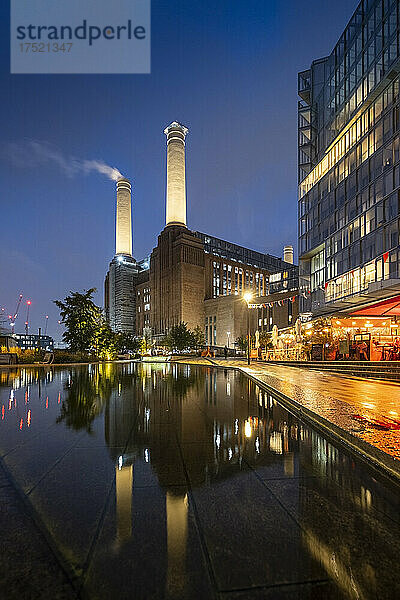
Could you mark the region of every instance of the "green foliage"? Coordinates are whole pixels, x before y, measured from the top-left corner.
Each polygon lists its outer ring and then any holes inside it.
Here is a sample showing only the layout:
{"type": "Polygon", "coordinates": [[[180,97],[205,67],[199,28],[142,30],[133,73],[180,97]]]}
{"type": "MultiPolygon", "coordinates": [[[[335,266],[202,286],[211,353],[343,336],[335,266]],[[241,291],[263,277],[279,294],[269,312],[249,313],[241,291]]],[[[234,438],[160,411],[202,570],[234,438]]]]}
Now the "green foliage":
{"type": "Polygon", "coordinates": [[[247,349],[248,342],[247,341],[247,337],[242,335],[236,339],[236,344],[239,350],[244,351],[248,350],[247,349]]]}
{"type": "Polygon", "coordinates": [[[136,354],[140,352],[141,346],[141,339],[131,334],[125,333],[119,333],[116,337],[116,341],[118,353],[123,354],[130,352],[136,354]]]}
{"type": "Polygon", "coordinates": [[[203,346],[205,345],[205,338],[203,329],[199,326],[196,326],[194,330],[192,332],[192,345],[196,347],[203,346]]]}
{"type": "Polygon", "coordinates": [[[65,327],[65,331],[62,338],[72,352],[91,352],[95,350],[103,318],[100,308],[95,305],[92,298],[96,289],[92,288],[82,293],[72,292],[62,301],[56,299],[55,304],[59,307],[62,322],[65,327]]]}
{"type": "Polygon", "coordinates": [[[176,350],[181,351],[190,347],[194,345],[193,333],[187,328],[187,324],[181,321],[179,324],[172,327],[163,341],[163,345],[167,346],[172,351],[176,350]]]}
{"type": "Polygon", "coordinates": [[[271,349],[273,348],[272,340],[272,336],[271,332],[263,331],[262,332],[261,330],[259,339],[260,345],[260,346],[264,348],[271,349]]]}
{"type": "Polygon", "coordinates": [[[112,331],[110,326],[105,319],[101,319],[96,334],[96,353],[97,357],[101,360],[112,360],[116,358],[118,353],[118,334],[116,334],[112,331]]]}
{"type": "Polygon", "coordinates": [[[111,329],[104,317],[101,310],[93,301],[94,287],[82,293],[72,292],[62,301],[55,301],[55,303],[60,309],[61,318],[65,328],[63,338],[72,353],[80,353],[85,355],[87,361],[92,355],[101,360],[111,360],[117,357],[122,341],[119,337],[122,334],[115,334],[111,329]]]}
{"type": "Polygon", "coordinates": [[[141,351],[143,353],[147,352],[149,348],[150,348],[152,344],[152,340],[151,331],[149,328],[145,328],[143,337],[140,343],[141,351]]]}
{"type": "Polygon", "coordinates": [[[63,350],[55,349],[54,352],[54,364],[76,363],[85,362],[90,362],[91,359],[89,354],[80,352],[78,353],[74,353],[67,350],[63,350]]]}
{"type": "Polygon", "coordinates": [[[18,353],[18,364],[33,364],[36,362],[40,362],[44,360],[45,351],[40,349],[27,349],[18,353]]]}

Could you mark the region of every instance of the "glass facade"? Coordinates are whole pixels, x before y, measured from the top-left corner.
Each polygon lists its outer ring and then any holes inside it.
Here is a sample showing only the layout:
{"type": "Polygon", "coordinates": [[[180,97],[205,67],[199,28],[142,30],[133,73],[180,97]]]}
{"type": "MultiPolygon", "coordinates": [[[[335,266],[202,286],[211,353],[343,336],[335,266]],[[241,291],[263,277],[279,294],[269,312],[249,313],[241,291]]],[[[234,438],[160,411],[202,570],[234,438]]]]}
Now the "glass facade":
{"type": "Polygon", "coordinates": [[[212,261],[213,271],[213,299],[220,296],[241,295],[244,290],[251,290],[255,296],[262,296],[268,294],[268,276],[264,273],[234,266],[218,260],[212,261]]]}
{"type": "Polygon", "coordinates": [[[309,70],[299,73],[298,82],[299,103],[298,122],[299,204],[298,209],[299,229],[300,285],[302,294],[300,311],[326,311],[334,302],[372,300],[378,288],[388,289],[400,275],[398,266],[400,181],[399,84],[400,63],[399,54],[399,2],[387,0],[363,0],[358,7],[330,56],[314,62],[309,70]]]}
{"type": "Polygon", "coordinates": [[[195,236],[203,241],[205,252],[220,258],[235,262],[242,263],[256,269],[264,269],[270,273],[274,273],[282,271],[287,271],[289,280],[294,281],[289,287],[297,287],[298,279],[298,269],[297,265],[286,262],[280,258],[269,254],[264,254],[212,236],[199,232],[193,232],[195,236]]]}
{"type": "Polygon", "coordinates": [[[213,316],[205,317],[205,345],[216,345],[217,331],[217,320],[216,315],[213,316]]]}

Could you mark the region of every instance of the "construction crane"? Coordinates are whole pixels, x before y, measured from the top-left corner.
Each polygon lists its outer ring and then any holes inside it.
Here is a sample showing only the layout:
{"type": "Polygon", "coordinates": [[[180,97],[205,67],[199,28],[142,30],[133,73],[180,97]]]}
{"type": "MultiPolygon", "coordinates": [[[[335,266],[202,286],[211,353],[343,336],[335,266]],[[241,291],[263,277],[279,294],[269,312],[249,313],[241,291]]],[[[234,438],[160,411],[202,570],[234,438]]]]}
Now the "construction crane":
{"type": "Polygon", "coordinates": [[[15,322],[18,316],[19,311],[21,303],[23,296],[23,295],[21,292],[17,301],[16,309],[14,315],[8,315],[10,322],[11,330],[12,334],[14,334],[15,326],[15,322]]]}
{"type": "Polygon", "coordinates": [[[27,309],[25,325],[25,333],[28,334],[29,328],[29,313],[31,302],[29,299],[26,304],[27,304],[27,309]]]}

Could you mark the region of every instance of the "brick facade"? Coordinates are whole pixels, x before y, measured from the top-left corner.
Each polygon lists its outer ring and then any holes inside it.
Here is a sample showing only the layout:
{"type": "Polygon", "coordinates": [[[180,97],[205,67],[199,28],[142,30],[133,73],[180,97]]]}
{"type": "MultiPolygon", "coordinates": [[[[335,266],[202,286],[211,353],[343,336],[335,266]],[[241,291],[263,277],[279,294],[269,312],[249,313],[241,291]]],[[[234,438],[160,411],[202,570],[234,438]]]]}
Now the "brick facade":
{"type": "MultiPolygon", "coordinates": [[[[247,333],[247,306],[243,299],[243,295],[246,290],[251,291],[255,300],[260,297],[262,302],[284,298],[289,295],[290,291],[267,296],[269,271],[265,269],[206,252],[203,241],[186,227],[169,225],[158,235],[158,244],[153,250],[150,260],[150,269],[139,273],[136,289],[136,313],[137,335],[143,335],[143,329],[151,327],[153,338],[160,340],[172,326],[184,321],[191,330],[200,325],[202,331],[206,334],[206,344],[214,346],[233,346],[236,339],[247,333]]],[[[297,297],[296,302],[290,305],[287,301],[281,306],[274,304],[273,308],[250,310],[250,328],[253,333],[256,329],[270,331],[275,323],[280,329],[294,323],[298,313],[297,297]]]]}
{"type": "Polygon", "coordinates": [[[186,322],[190,329],[203,325],[204,311],[203,303],[205,294],[204,257],[204,250],[201,241],[197,238],[185,227],[173,226],[167,226],[158,237],[158,244],[151,254],[150,267],[150,285],[152,293],[151,323],[153,335],[157,337],[164,336],[168,329],[182,321],[186,322]]]}

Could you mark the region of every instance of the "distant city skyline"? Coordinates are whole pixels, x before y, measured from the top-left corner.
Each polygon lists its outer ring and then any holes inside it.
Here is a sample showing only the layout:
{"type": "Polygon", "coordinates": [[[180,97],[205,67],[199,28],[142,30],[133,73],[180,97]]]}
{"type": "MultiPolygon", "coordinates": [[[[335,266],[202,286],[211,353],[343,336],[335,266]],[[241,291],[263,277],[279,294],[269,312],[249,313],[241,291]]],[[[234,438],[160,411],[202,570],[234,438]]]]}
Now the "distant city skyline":
{"type": "Polygon", "coordinates": [[[19,293],[25,296],[15,330],[23,333],[27,299],[32,301],[30,310],[31,334],[45,328],[45,315],[49,315],[48,332],[59,341],[58,311],[52,301],[63,297],[71,290],[98,287],[96,302],[101,305],[104,270],[115,250],[115,182],[92,161],[100,161],[116,169],[132,182],[133,218],[133,254],[138,260],[149,254],[165,221],[165,127],[173,120],[181,121],[190,128],[187,137],[187,175],[188,227],[261,251],[281,256],[284,244],[297,244],[297,146],[296,142],[297,72],[307,67],[313,57],[328,55],[357,4],[340,0],[334,5],[323,5],[315,0],[310,1],[305,15],[303,2],[265,2],[252,7],[246,3],[168,2],[152,2],[152,75],[114,76],[9,75],[9,7],[2,7],[0,25],[2,44],[0,79],[4,93],[1,99],[0,171],[2,184],[2,240],[0,258],[0,307],[13,314],[19,293]],[[54,157],[32,155],[32,142],[54,153],[54,157]],[[70,171],[62,159],[76,159],[70,171]],[[25,149],[31,149],[29,161],[25,149]]]}

